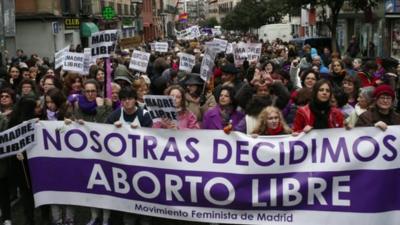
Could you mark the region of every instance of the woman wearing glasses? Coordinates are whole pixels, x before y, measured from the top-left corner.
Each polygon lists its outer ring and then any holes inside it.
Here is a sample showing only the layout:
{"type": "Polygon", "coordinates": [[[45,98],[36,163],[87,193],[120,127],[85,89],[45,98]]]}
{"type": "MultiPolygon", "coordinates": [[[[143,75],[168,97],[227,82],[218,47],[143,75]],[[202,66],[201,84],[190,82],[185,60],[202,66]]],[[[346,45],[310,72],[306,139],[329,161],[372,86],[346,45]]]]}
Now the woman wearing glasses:
{"type": "Polygon", "coordinates": [[[388,125],[400,125],[400,115],[394,111],[395,93],[393,89],[388,85],[384,84],[377,87],[374,92],[373,95],[375,99],[375,103],[372,107],[362,114],[359,117],[356,124],[356,127],[374,126],[379,128],[384,131],[386,130],[388,125]]]}
{"type": "MultiPolygon", "coordinates": [[[[87,79],[83,84],[83,95],[79,95],[76,101],[71,105],[70,109],[72,112],[72,118],[70,119],[65,119],[66,124],[71,123],[71,120],[76,120],[79,124],[84,125],[84,122],[90,122],[105,123],[108,115],[112,112],[112,105],[110,100],[99,97],[99,85],[97,81],[93,79],[87,79]]],[[[87,225],[93,225],[98,223],[99,219],[99,215],[100,209],[91,208],[91,219],[87,225]]],[[[109,210],[103,210],[103,224],[108,224],[110,212],[109,210]]]]}
{"type": "Polygon", "coordinates": [[[83,123],[83,121],[92,122],[105,123],[107,117],[112,110],[111,103],[108,99],[104,99],[99,96],[99,85],[97,81],[93,79],[88,79],[83,84],[83,95],[79,95],[76,102],[72,106],[72,119],[77,120],[81,123],[83,123]]]}

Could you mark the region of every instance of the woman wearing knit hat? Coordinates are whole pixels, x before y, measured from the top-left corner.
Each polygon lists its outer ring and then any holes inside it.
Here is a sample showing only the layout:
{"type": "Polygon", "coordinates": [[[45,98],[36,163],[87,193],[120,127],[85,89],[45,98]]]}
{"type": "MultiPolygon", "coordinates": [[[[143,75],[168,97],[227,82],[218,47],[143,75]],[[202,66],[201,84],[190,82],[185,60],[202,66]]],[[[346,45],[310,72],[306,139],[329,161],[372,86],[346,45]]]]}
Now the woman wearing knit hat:
{"type": "Polygon", "coordinates": [[[388,125],[400,125],[400,115],[394,111],[395,93],[393,89],[388,85],[384,84],[377,87],[373,94],[374,99],[375,97],[375,102],[374,107],[361,114],[356,124],[356,127],[371,126],[379,127],[382,131],[386,130],[388,125]]]}

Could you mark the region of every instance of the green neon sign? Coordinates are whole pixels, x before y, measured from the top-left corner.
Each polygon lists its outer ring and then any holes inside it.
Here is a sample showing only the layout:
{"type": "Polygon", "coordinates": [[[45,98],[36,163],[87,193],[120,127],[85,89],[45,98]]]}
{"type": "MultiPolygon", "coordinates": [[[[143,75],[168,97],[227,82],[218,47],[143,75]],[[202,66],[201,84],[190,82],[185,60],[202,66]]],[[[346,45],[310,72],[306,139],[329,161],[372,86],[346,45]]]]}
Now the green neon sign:
{"type": "Polygon", "coordinates": [[[103,19],[108,20],[112,20],[116,15],[116,14],[113,7],[109,6],[107,6],[102,9],[102,13],[103,19]]]}

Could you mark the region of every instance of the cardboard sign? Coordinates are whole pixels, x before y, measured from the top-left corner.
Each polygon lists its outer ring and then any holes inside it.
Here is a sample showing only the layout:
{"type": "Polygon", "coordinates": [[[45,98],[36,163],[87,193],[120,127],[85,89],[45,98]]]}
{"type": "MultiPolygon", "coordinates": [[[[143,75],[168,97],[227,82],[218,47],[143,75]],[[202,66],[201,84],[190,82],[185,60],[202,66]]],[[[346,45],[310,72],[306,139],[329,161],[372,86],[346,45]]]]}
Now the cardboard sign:
{"type": "Polygon", "coordinates": [[[215,54],[219,52],[219,47],[218,43],[211,41],[209,42],[205,42],[206,49],[211,50],[213,52],[215,52],[215,54]]]}
{"type": "Polygon", "coordinates": [[[241,66],[246,58],[247,58],[248,61],[254,61],[254,60],[258,61],[261,55],[262,45],[261,43],[244,43],[242,42],[237,44],[233,46],[234,54],[235,66],[241,66]]]}
{"type": "Polygon", "coordinates": [[[172,96],[150,95],[145,95],[144,98],[145,104],[146,102],[146,107],[153,121],[154,122],[161,121],[161,119],[166,118],[178,124],[178,120],[177,117],[178,115],[176,110],[174,98],[172,96]]]}
{"type": "Polygon", "coordinates": [[[216,43],[218,48],[218,52],[225,52],[227,48],[228,42],[229,41],[221,39],[215,38],[214,37],[213,42],[216,43]]]}
{"type": "Polygon", "coordinates": [[[133,37],[121,39],[119,42],[119,45],[121,49],[131,48],[135,48],[139,46],[142,42],[142,38],[140,36],[137,36],[133,37]]]}
{"type": "Polygon", "coordinates": [[[155,42],[155,50],[156,52],[160,52],[164,53],[168,52],[168,43],[166,42],[155,42]]]}
{"type": "Polygon", "coordinates": [[[207,49],[209,51],[206,51],[202,60],[200,72],[200,77],[205,81],[207,81],[210,77],[212,73],[212,70],[214,66],[215,54],[212,53],[214,52],[207,49]]]}
{"type": "Polygon", "coordinates": [[[180,60],[179,70],[185,71],[186,72],[191,73],[192,70],[195,64],[195,56],[189,54],[183,53],[181,53],[179,54],[180,60]]]}
{"type": "Polygon", "coordinates": [[[114,53],[116,43],[118,38],[117,31],[118,30],[104,30],[106,31],[102,31],[94,33],[92,35],[89,39],[89,45],[91,48],[91,54],[93,58],[110,57],[113,51],[114,53]]]}
{"type": "Polygon", "coordinates": [[[65,53],[69,52],[69,50],[70,46],[68,44],[68,46],[55,53],[55,61],[54,59],[55,69],[61,68],[59,67],[63,66],[63,62],[65,54],[65,53]]]}
{"type": "Polygon", "coordinates": [[[192,39],[193,39],[197,38],[201,36],[201,34],[200,30],[198,26],[193,26],[188,28],[191,38],[192,39]]]}
{"type": "Polygon", "coordinates": [[[232,43],[228,43],[226,50],[226,54],[233,54],[233,44],[232,43]]]}
{"type": "Polygon", "coordinates": [[[25,150],[31,150],[34,145],[35,145],[37,140],[35,135],[36,131],[35,127],[36,119],[31,119],[11,128],[4,131],[0,132],[0,159],[14,155],[21,152],[25,150]]]}
{"type": "Polygon", "coordinates": [[[181,31],[179,31],[175,30],[176,34],[178,40],[191,40],[197,38],[198,38],[202,35],[201,34],[200,30],[198,26],[194,26],[187,28],[181,31]]]}
{"type": "Polygon", "coordinates": [[[65,54],[65,56],[63,64],[63,70],[67,71],[76,72],[80,74],[83,74],[84,72],[84,53],[81,53],[69,52],[65,54]]]}
{"type": "Polygon", "coordinates": [[[155,43],[153,42],[154,43],[150,43],[150,47],[152,52],[155,52],[155,43]]]}
{"type": "Polygon", "coordinates": [[[130,70],[131,69],[145,73],[146,73],[150,56],[150,53],[135,50],[132,55],[129,66],[130,70]]]}
{"type": "Polygon", "coordinates": [[[83,75],[89,75],[90,66],[92,65],[91,48],[84,48],[84,58],[83,71],[83,75]]]}

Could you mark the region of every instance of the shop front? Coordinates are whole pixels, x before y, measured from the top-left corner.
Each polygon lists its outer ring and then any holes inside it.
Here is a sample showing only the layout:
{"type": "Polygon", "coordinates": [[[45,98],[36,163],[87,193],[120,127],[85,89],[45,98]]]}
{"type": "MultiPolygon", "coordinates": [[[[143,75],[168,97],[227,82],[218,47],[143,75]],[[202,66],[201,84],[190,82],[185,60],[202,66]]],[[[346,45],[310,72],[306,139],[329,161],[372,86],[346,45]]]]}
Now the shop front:
{"type": "Polygon", "coordinates": [[[400,62],[400,0],[386,0],[385,3],[385,15],[387,27],[388,34],[387,37],[388,49],[389,53],[388,55],[399,60],[400,62]]]}

